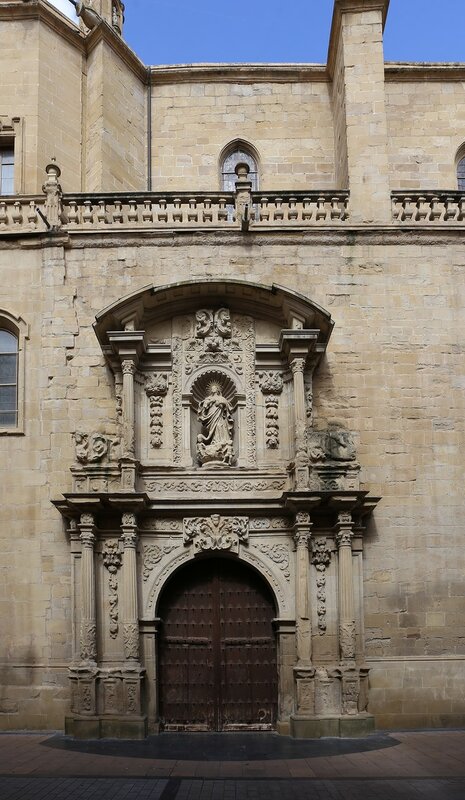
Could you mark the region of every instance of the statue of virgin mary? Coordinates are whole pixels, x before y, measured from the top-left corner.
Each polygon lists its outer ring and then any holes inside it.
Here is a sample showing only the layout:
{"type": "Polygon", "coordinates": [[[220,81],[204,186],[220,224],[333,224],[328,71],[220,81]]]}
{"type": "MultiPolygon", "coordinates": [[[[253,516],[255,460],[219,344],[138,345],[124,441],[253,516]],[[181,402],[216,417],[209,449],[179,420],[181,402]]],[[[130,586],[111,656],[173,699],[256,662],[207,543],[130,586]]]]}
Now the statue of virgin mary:
{"type": "Polygon", "coordinates": [[[197,454],[200,465],[208,463],[222,465],[231,465],[234,460],[233,440],[234,422],[230,402],[223,396],[221,385],[217,382],[212,382],[209,387],[207,396],[199,405],[197,414],[203,430],[197,437],[197,454]]]}

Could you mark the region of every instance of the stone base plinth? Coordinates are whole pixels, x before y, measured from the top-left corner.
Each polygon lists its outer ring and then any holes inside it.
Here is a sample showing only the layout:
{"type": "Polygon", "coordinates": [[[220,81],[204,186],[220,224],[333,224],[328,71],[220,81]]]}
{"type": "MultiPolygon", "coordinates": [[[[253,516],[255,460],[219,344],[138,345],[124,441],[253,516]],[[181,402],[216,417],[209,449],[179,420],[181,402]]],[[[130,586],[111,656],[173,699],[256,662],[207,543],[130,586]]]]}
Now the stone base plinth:
{"type": "Polygon", "coordinates": [[[127,716],[113,717],[75,717],[65,717],[65,734],[76,738],[85,739],[113,738],[124,739],[144,739],[147,735],[147,717],[131,717],[127,716]]]}
{"type": "Polygon", "coordinates": [[[352,716],[332,716],[322,717],[309,716],[307,717],[292,715],[290,721],[290,735],[296,738],[321,738],[325,737],[356,738],[361,738],[371,734],[375,731],[374,716],[367,714],[352,716]]]}

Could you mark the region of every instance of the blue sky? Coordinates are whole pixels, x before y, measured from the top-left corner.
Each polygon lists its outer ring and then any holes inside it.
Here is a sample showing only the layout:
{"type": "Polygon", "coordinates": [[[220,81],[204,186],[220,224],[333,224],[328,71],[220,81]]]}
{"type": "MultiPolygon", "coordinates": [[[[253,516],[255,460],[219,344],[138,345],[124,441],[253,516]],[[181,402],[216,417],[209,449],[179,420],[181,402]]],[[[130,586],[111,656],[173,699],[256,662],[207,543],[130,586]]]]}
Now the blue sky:
{"type": "MultiPolygon", "coordinates": [[[[252,0],[233,0],[227,3],[215,0],[126,0],[126,17],[124,38],[146,64],[163,64],[205,62],[325,62],[333,4],[333,0],[252,0]]],[[[385,59],[392,61],[465,61],[465,0],[391,0],[389,15],[385,33],[385,59]]],[[[66,0],[49,0],[72,17],[74,7],[66,0]]]]}

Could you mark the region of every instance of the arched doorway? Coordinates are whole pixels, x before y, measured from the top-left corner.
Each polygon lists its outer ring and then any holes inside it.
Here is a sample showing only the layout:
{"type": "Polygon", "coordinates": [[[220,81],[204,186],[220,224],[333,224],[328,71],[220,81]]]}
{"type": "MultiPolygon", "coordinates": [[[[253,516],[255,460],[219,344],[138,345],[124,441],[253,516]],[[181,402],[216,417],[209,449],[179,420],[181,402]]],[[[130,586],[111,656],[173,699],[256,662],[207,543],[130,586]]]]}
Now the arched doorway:
{"type": "Polygon", "coordinates": [[[212,730],[271,729],[275,727],[277,711],[277,672],[276,643],[272,622],[275,615],[274,601],[268,586],[255,571],[237,560],[225,558],[206,558],[190,563],[177,572],[164,588],[159,607],[161,625],[159,655],[160,720],[165,730],[212,730]]]}

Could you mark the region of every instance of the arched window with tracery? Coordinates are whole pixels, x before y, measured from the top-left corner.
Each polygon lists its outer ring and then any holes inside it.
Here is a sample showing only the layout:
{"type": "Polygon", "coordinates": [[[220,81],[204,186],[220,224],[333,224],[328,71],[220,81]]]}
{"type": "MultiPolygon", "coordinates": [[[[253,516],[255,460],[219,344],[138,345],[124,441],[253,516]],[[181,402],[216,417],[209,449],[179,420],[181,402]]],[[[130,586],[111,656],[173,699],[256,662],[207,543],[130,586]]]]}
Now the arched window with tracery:
{"type": "Polygon", "coordinates": [[[462,156],[459,160],[457,164],[457,183],[459,191],[465,191],[465,153],[463,153],[463,147],[462,149],[462,156]]]}
{"type": "Polygon", "coordinates": [[[0,427],[9,428],[16,428],[18,420],[18,338],[14,334],[7,330],[0,328],[0,427]]]}
{"type": "Polygon", "coordinates": [[[257,191],[259,187],[258,158],[249,145],[239,141],[230,144],[223,152],[221,160],[221,189],[230,192],[235,191],[235,184],[237,180],[236,168],[239,163],[246,163],[249,168],[248,180],[252,182],[252,190],[257,191]]]}
{"type": "Polygon", "coordinates": [[[24,357],[25,341],[28,337],[28,326],[20,317],[16,317],[6,311],[0,310],[0,433],[8,434],[22,433],[24,418],[24,376],[25,368],[24,357]]]}

